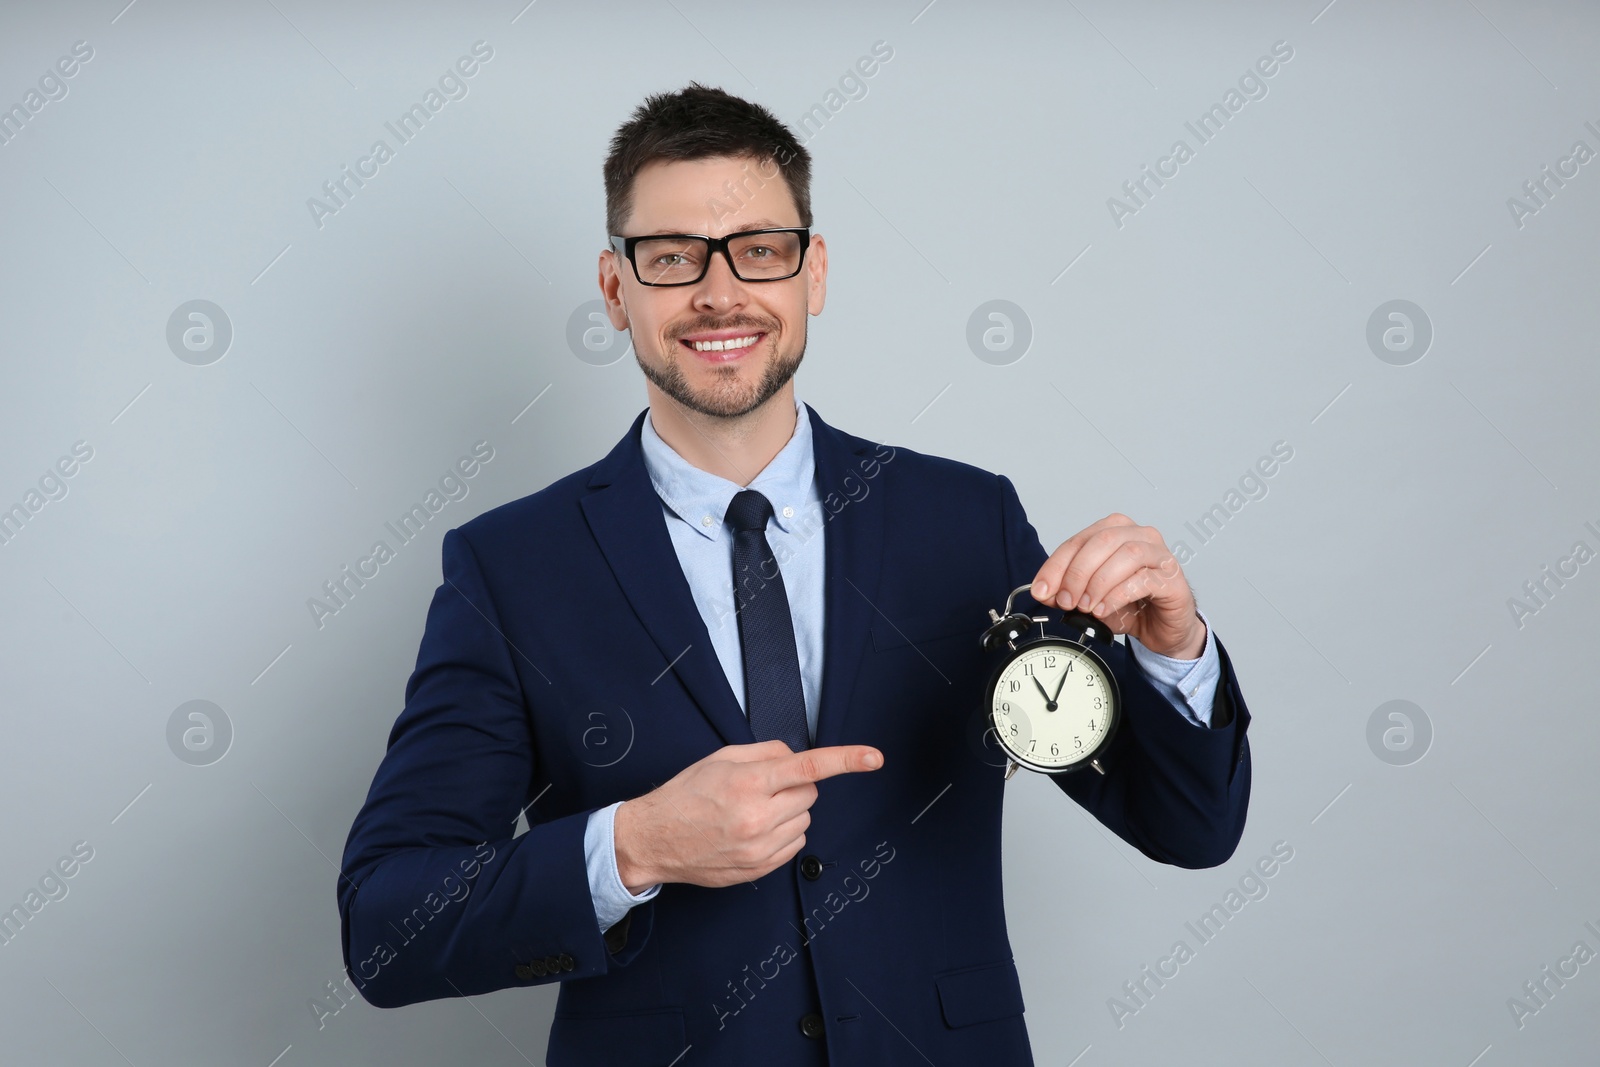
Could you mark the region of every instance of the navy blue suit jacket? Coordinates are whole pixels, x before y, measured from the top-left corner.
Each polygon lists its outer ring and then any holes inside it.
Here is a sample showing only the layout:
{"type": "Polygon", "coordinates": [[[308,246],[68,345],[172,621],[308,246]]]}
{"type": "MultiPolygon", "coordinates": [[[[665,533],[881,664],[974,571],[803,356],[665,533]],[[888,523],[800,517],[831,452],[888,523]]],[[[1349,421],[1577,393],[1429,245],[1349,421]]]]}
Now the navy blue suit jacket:
{"type": "MultiPolygon", "coordinates": [[[[442,577],[388,748],[347,841],[338,893],[346,965],[364,997],[379,1007],[560,981],[547,1053],[549,1065],[877,1065],[889,1062],[1031,1064],[1023,1001],[1005,925],[1001,877],[1002,759],[983,744],[982,690],[997,659],[977,638],[1011,589],[1030,583],[1047,554],[1007,478],[951,460],[878,445],[828,426],[807,404],[826,519],[825,659],[816,745],[869,744],[885,754],[880,770],[822,780],[801,855],[753,883],[713,889],[672,882],[602,937],[592,905],[582,845],[589,812],[648,791],[722,746],[755,741],[718,661],[680,566],[639,446],[644,411],[605,459],[445,534],[442,577]],[[514,822],[525,807],[530,831],[513,839],[514,822]]],[[[1250,781],[1246,706],[1220,640],[1221,671],[1212,729],[1193,726],[1151,685],[1122,643],[1105,653],[1119,683],[1125,717],[1100,775],[1088,770],[1051,778],[1071,798],[1150,859],[1193,869],[1230,858],[1244,828],[1250,781]]]]}

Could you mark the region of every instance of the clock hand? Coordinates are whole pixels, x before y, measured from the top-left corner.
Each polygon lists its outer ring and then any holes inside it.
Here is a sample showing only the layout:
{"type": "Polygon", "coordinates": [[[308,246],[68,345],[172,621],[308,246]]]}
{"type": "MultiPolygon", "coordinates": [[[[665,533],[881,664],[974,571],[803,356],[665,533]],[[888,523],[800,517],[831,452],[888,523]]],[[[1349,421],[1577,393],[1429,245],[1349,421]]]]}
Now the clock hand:
{"type": "Polygon", "coordinates": [[[1040,692],[1046,698],[1046,711],[1053,711],[1057,709],[1057,703],[1048,693],[1036,676],[1033,679],[1040,692]]]}
{"type": "Polygon", "coordinates": [[[1061,692],[1064,687],[1068,672],[1064,670],[1054,698],[1050,698],[1053,704],[1058,699],[1061,692]]]}

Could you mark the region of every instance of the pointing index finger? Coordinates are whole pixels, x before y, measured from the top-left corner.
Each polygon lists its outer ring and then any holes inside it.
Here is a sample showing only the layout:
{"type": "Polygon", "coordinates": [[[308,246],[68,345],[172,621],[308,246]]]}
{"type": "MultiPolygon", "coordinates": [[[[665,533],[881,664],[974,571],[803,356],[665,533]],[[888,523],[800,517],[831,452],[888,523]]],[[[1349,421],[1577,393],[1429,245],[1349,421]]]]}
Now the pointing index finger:
{"type": "Polygon", "coordinates": [[[841,774],[874,770],[882,765],[883,757],[877,749],[867,745],[844,745],[808,749],[774,760],[771,785],[775,791],[810,782],[815,782],[841,774]]]}

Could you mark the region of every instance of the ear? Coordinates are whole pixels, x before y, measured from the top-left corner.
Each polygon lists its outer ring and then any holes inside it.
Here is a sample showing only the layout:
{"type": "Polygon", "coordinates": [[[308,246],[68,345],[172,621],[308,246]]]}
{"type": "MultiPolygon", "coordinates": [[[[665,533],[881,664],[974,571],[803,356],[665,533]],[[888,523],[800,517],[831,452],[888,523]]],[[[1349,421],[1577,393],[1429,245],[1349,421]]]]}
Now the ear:
{"type": "Polygon", "coordinates": [[[815,316],[821,313],[825,304],[827,272],[827,250],[825,241],[821,235],[813,234],[806,259],[808,275],[808,314],[815,316]]]}
{"type": "Polygon", "coordinates": [[[614,251],[607,249],[600,252],[598,267],[598,282],[607,315],[614,329],[620,331],[627,330],[629,326],[619,265],[621,261],[614,251]]]}

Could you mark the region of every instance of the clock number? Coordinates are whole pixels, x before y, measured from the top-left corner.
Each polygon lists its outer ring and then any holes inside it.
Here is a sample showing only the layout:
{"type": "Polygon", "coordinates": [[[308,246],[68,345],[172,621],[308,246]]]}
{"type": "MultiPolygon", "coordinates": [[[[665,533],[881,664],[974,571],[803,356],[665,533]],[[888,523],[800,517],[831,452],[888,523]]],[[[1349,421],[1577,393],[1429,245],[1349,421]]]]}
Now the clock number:
{"type": "Polygon", "coordinates": [[[1001,712],[1007,714],[1010,712],[1009,702],[1004,702],[1004,700],[1001,704],[1001,712]]]}
{"type": "Polygon", "coordinates": [[[1059,755],[1059,745],[1052,742],[1050,755],[1055,756],[1059,755]]]}
{"type": "Polygon", "coordinates": [[[1030,738],[1030,752],[1032,752],[1036,746],[1037,740],[1036,738],[1030,738]]]}
{"type": "Polygon", "coordinates": [[[1049,667],[1053,667],[1055,664],[1056,656],[1048,654],[1044,657],[1045,661],[1044,666],[1049,667]]]}
{"type": "Polygon", "coordinates": [[[1025,663],[1023,666],[1023,674],[1026,676],[1032,676],[1034,672],[1033,669],[1033,664],[1029,663],[1025,663]]]}
{"type": "Polygon", "coordinates": [[[1095,710],[1099,710],[1102,706],[1102,699],[1097,695],[1094,699],[1094,706],[1095,710]]]}
{"type": "Polygon", "coordinates": [[[1009,692],[1017,692],[1021,689],[1020,681],[1012,680],[1009,684],[1009,692]]]}
{"type": "Polygon", "coordinates": [[[1073,740],[1076,747],[1080,749],[1082,748],[1082,744],[1080,739],[1078,736],[1074,736],[1073,740]]]}
{"type": "Polygon", "coordinates": [[[1018,732],[1018,726],[1014,721],[1010,725],[1010,733],[1012,736],[1016,736],[1018,732]]]}

